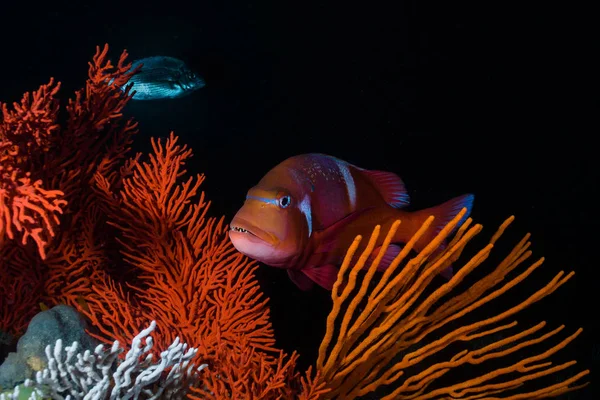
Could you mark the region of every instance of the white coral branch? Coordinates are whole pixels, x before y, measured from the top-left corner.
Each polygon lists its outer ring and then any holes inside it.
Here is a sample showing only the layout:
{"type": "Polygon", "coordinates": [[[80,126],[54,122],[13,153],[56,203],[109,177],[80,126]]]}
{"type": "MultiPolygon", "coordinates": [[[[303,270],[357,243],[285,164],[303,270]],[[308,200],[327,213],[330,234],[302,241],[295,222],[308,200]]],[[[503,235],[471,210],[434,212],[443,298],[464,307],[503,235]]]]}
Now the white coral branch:
{"type": "MultiPolygon", "coordinates": [[[[63,348],[61,339],[57,340],[54,346],[46,346],[46,354],[48,361],[48,367],[37,373],[35,381],[27,380],[24,385],[33,389],[29,399],[50,398],[56,400],[113,400],[142,399],[146,400],[165,399],[177,400],[185,398],[189,386],[199,381],[199,374],[208,364],[203,364],[196,368],[194,364],[190,362],[198,350],[180,342],[178,337],[160,356],[160,361],[153,363],[151,351],[154,343],[150,334],[156,328],[156,322],[152,321],[149,327],[142,331],[132,340],[132,344],[123,361],[119,361],[119,355],[124,351],[116,340],[108,351],[101,345],[97,346],[93,353],[87,349],[84,353],[77,352],[79,344],[75,342],[70,346],[63,348]],[[145,337],[145,345],[141,344],[145,337]]],[[[18,386],[12,393],[0,394],[0,400],[16,400],[20,394],[18,386]]]]}

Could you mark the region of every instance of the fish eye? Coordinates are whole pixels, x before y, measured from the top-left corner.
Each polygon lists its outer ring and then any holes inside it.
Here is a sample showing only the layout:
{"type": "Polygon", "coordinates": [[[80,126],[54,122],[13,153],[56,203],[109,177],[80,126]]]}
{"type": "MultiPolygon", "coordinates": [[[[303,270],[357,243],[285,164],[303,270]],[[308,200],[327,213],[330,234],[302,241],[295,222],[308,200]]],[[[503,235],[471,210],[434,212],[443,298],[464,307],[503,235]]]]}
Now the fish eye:
{"type": "Polygon", "coordinates": [[[279,206],[282,208],[287,208],[291,203],[291,197],[288,195],[286,195],[279,198],[279,206]]]}

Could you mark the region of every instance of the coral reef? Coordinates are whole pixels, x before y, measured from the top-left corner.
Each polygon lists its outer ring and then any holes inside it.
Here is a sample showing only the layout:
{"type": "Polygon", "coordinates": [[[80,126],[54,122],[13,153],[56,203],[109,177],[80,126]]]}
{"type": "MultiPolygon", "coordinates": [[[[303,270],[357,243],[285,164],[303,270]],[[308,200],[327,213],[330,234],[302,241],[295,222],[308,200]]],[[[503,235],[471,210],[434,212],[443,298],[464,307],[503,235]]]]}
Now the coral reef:
{"type": "MultiPolygon", "coordinates": [[[[424,250],[409,258],[409,251],[432,220],[428,220],[383,275],[374,276],[381,257],[369,258],[380,227],[376,227],[366,250],[351,264],[358,241],[350,249],[332,292],[334,302],[316,366],[301,374],[296,368],[297,353],[287,355],[276,347],[267,301],[253,275],[257,265],[236,251],[228,240],[225,219],[209,216],[209,204],[200,188],[205,176],[188,174],[184,166],[193,153],[172,134],[165,140],[151,140],[153,152],[146,156],[128,154],[137,123],[124,118],[123,109],[132,96],[126,82],[134,74],[124,52],[115,66],[109,62],[107,45],[94,54],[86,84],[66,106],[65,123],[59,123],[58,85],[52,80],[11,107],[3,104],[0,125],[0,330],[5,338],[20,337],[41,304],[72,306],[89,321],[88,334],[113,348],[77,355],[79,344],[62,348],[62,340],[46,350],[48,365],[35,378],[51,398],[83,396],[84,390],[97,390],[97,398],[110,398],[109,389],[125,397],[166,395],[159,381],[171,384],[173,399],[183,394],[182,386],[192,385],[188,397],[200,399],[250,398],[314,400],[332,398],[354,399],[387,388],[380,398],[441,399],[450,397],[519,399],[552,397],[578,388],[588,371],[580,371],[555,383],[530,384],[575,365],[573,361],[553,365],[548,359],[575,338],[580,330],[553,344],[549,344],[562,327],[543,333],[544,322],[513,333],[517,321],[505,321],[558,288],[573,275],[561,273],[529,297],[503,311],[467,318],[527,278],[543,263],[541,259],[522,272],[514,272],[531,254],[527,236],[490,273],[466,286],[461,285],[475,268],[481,269],[511,218],[474,257],[464,261],[459,258],[469,241],[483,229],[469,219],[458,228],[464,209],[424,250]],[[105,370],[68,383],[53,375],[59,370],[93,371],[89,360],[136,373],[139,380],[132,384],[105,370]],[[451,264],[459,271],[449,281],[437,288],[432,279],[451,264]],[[470,365],[475,377],[446,379],[455,371],[470,365]],[[477,347],[475,340],[506,332],[508,336],[477,347]],[[455,228],[459,229],[446,248],[439,246],[455,228]],[[548,347],[532,355],[524,351],[537,344],[548,347]],[[163,354],[159,365],[139,360],[140,356],[156,359],[163,354]],[[362,281],[357,277],[369,259],[371,263],[362,281]],[[509,356],[517,355],[520,360],[512,363],[509,356]],[[181,343],[193,349],[186,352],[181,343]]],[[[387,236],[382,255],[399,221],[387,236]]]]}
{"type": "Polygon", "coordinates": [[[91,221],[97,214],[93,211],[98,207],[93,192],[93,182],[95,173],[112,171],[114,180],[136,131],[136,122],[123,119],[122,110],[129,99],[129,92],[121,93],[116,86],[125,84],[135,71],[127,72],[130,67],[124,53],[115,67],[107,58],[108,46],[97,51],[89,67],[89,78],[84,89],[78,91],[65,107],[65,124],[59,124],[60,105],[57,96],[60,85],[52,79],[33,93],[26,93],[20,103],[14,103],[12,108],[2,103],[2,119],[0,123],[0,276],[2,283],[0,287],[0,329],[18,337],[38,310],[38,303],[49,298],[48,304],[59,304],[53,294],[63,292],[76,297],[79,284],[83,295],[89,290],[89,281],[83,282],[64,280],[60,272],[65,264],[76,268],[96,261],[82,239],[105,221],[91,221]],[[23,235],[20,241],[15,240],[15,231],[23,235]],[[114,78],[114,85],[106,84],[114,78]],[[47,254],[52,242],[52,253],[47,254]]]}
{"type": "Polygon", "coordinates": [[[47,359],[45,353],[46,346],[52,345],[58,340],[68,343],[78,342],[81,349],[93,349],[98,343],[86,333],[86,323],[77,311],[70,306],[60,305],[39,313],[30,321],[26,333],[18,340],[16,353],[10,353],[4,363],[0,364],[0,387],[12,387],[34,376],[35,372],[42,370],[47,366],[47,359]]]}
{"type": "MultiPolygon", "coordinates": [[[[161,352],[159,362],[154,362],[152,354],[153,341],[149,335],[157,326],[153,320],[150,326],[134,337],[128,351],[120,363],[119,357],[123,349],[116,340],[108,350],[102,345],[97,346],[93,352],[87,350],[82,352],[79,344],[76,340],[69,346],[63,347],[61,338],[53,345],[48,345],[45,349],[48,366],[36,374],[35,381],[26,380],[24,386],[33,388],[32,392],[40,398],[65,399],[77,400],[84,399],[184,399],[190,385],[195,383],[206,364],[197,367],[189,361],[195,356],[197,349],[190,348],[176,339],[165,351],[161,352]]],[[[0,400],[17,399],[21,388],[17,388],[11,393],[0,396],[0,400]]]]}
{"type": "MultiPolygon", "coordinates": [[[[0,138],[3,149],[19,149],[2,152],[5,159],[27,155],[26,162],[18,163],[17,174],[24,173],[59,199],[62,214],[58,224],[48,217],[53,211],[52,207],[40,213],[38,219],[25,216],[25,227],[45,239],[41,241],[14,240],[5,228],[0,253],[0,270],[7,278],[2,280],[0,329],[19,337],[42,302],[49,305],[66,304],[75,308],[90,320],[90,335],[108,344],[117,340],[125,346],[154,319],[158,327],[154,336],[157,348],[165,350],[177,337],[198,350],[197,358],[211,367],[201,386],[205,398],[239,397],[251,392],[264,398],[290,397],[314,381],[311,376],[303,376],[295,371],[296,354],[286,355],[276,348],[267,305],[253,274],[257,266],[235,250],[229,241],[224,220],[208,216],[209,203],[199,190],[204,175],[188,177],[184,167],[192,152],[172,134],[165,140],[152,140],[153,152],[144,162],[141,154],[127,156],[133,135],[137,132],[136,123],[123,117],[123,108],[131,96],[129,89],[121,90],[133,73],[124,52],[115,67],[107,57],[106,47],[97,51],[91,63],[85,89],[77,92],[66,108],[66,124],[58,124],[57,86],[52,82],[13,106],[14,112],[4,105],[4,123],[0,138]],[[44,127],[29,128],[21,136],[30,138],[14,144],[12,131],[22,126],[12,120],[35,121],[40,109],[44,111],[44,127]],[[32,144],[39,143],[39,151],[31,152],[32,144]]],[[[4,191],[7,204],[12,204],[17,192],[4,191]]]]}

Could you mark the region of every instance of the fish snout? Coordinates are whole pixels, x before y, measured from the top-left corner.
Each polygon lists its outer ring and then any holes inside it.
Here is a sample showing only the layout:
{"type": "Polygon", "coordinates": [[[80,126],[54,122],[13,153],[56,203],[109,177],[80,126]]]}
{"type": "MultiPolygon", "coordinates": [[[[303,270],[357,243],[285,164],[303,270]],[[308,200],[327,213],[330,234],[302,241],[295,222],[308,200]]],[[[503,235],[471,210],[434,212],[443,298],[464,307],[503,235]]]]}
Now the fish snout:
{"type": "Polygon", "coordinates": [[[276,237],[244,219],[236,216],[230,224],[229,236],[232,238],[236,237],[243,238],[252,242],[263,243],[276,247],[279,241],[276,237]]]}

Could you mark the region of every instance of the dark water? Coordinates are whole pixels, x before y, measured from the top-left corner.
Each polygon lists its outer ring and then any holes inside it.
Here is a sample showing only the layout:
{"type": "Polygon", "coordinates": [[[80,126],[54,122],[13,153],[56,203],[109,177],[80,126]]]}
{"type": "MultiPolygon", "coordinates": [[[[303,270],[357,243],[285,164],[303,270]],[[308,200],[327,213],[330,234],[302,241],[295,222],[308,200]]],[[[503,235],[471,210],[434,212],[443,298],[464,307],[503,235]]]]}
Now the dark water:
{"type": "MultiPolygon", "coordinates": [[[[600,341],[597,306],[597,215],[599,170],[594,160],[598,152],[579,124],[589,108],[579,104],[574,75],[568,67],[578,63],[575,50],[565,35],[564,21],[547,15],[548,10],[531,10],[420,2],[398,2],[395,6],[321,2],[212,2],[170,9],[167,3],[156,9],[145,4],[114,8],[84,2],[64,9],[50,3],[32,12],[12,6],[4,7],[0,31],[3,42],[0,75],[2,101],[13,101],[53,76],[63,82],[63,93],[69,94],[85,82],[88,61],[98,44],[110,43],[114,60],[125,47],[133,59],[154,55],[180,57],[205,78],[207,86],[191,96],[174,101],[132,103],[126,111],[140,121],[141,132],[135,146],[147,151],[150,136],[166,136],[173,129],[196,153],[189,170],[207,173],[206,192],[213,201],[213,213],[233,216],[248,189],[271,167],[289,156],[305,152],[325,152],[363,167],[397,172],[406,181],[415,208],[424,208],[469,191],[476,195],[473,216],[491,231],[510,214],[518,216],[509,238],[516,243],[526,231],[532,232],[534,255],[547,257],[543,279],[563,269],[577,271],[574,279],[530,313],[535,320],[548,319],[552,326],[564,322],[570,332],[581,325],[585,330],[580,340],[566,351],[589,368],[593,346],[600,341]]],[[[302,353],[302,367],[314,360],[330,305],[329,294],[319,290],[304,294],[295,289],[284,272],[263,267],[258,274],[261,284],[270,299],[278,344],[288,351],[296,349],[302,353]]],[[[598,387],[571,397],[582,399],[597,398],[598,387]]]]}

